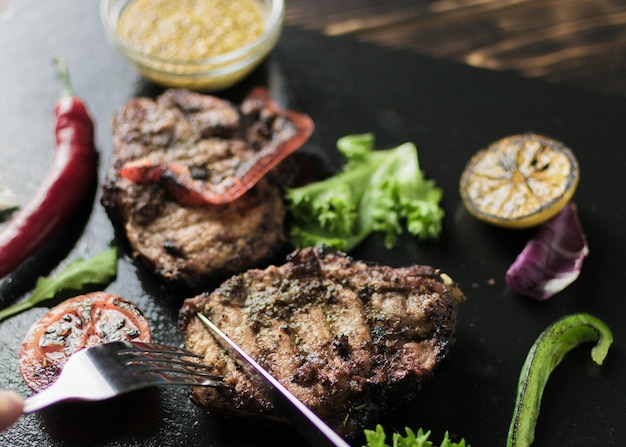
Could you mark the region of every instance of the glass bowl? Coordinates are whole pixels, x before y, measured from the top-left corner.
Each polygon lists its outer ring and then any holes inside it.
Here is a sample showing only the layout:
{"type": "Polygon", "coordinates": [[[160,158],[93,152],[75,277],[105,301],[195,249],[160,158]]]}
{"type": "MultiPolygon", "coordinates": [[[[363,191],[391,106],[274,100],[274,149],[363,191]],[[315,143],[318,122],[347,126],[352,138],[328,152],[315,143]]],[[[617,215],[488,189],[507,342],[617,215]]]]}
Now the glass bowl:
{"type": "Polygon", "coordinates": [[[145,77],[161,85],[168,87],[186,88],[202,91],[212,91],[224,89],[236,83],[245,77],[257,67],[274,47],[279,39],[282,30],[284,11],[284,0],[252,0],[258,6],[264,24],[262,34],[253,41],[233,50],[201,59],[170,58],[159,56],[140,50],[121,37],[118,32],[118,23],[125,10],[134,0],[101,0],[100,12],[107,39],[145,77]]]}

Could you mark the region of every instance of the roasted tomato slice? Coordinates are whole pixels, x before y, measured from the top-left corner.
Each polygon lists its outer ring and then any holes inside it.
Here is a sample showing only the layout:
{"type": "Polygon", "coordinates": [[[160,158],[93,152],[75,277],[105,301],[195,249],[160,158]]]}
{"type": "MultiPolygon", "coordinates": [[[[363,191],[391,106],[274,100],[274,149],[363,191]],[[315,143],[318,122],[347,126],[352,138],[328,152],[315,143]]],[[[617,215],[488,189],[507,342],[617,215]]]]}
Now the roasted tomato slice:
{"type": "Polygon", "coordinates": [[[65,301],[53,308],[35,323],[29,330],[21,346],[19,354],[19,365],[22,376],[27,385],[36,392],[45,389],[55,381],[69,356],[80,349],[108,342],[123,340],[147,342],[151,342],[151,333],[148,320],[134,304],[115,295],[102,292],[95,292],[89,294],[78,296],[65,301]]]}
{"type": "Polygon", "coordinates": [[[230,160],[223,160],[219,163],[209,162],[193,166],[175,161],[161,162],[153,161],[150,157],[137,159],[124,164],[118,173],[123,177],[135,183],[163,183],[179,203],[192,206],[211,204],[217,205],[231,202],[243,195],[279,163],[305,143],[312,133],[314,126],[312,119],[307,115],[281,108],[271,100],[266,89],[257,87],[246,98],[240,107],[241,123],[237,138],[243,142],[245,148],[232,155],[230,160]]]}

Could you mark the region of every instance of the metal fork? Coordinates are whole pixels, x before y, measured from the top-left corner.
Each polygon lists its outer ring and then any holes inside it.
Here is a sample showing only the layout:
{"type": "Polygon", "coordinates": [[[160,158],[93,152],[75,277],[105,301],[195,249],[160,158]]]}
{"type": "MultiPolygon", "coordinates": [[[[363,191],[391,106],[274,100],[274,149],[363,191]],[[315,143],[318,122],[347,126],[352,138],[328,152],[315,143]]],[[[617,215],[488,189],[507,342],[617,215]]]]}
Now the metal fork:
{"type": "Polygon", "coordinates": [[[84,349],[70,356],[57,380],[46,389],[25,399],[24,404],[24,413],[31,413],[58,402],[72,400],[94,401],[107,399],[131,391],[155,385],[186,385],[224,387],[223,378],[210,373],[206,366],[185,359],[185,357],[203,357],[190,351],[171,346],[149,343],[118,341],[84,349]]]}

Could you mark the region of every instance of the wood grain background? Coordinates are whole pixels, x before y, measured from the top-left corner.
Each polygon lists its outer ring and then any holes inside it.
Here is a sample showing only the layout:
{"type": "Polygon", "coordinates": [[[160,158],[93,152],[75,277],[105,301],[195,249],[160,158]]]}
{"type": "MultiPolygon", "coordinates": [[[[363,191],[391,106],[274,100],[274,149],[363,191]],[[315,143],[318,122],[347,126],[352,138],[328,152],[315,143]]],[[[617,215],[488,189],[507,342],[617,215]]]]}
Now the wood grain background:
{"type": "Polygon", "coordinates": [[[565,83],[598,92],[626,97],[626,0],[286,0],[286,23],[330,35],[345,35],[386,46],[407,49],[420,53],[462,62],[474,66],[498,70],[511,70],[524,76],[542,78],[552,82],[565,83]]]}

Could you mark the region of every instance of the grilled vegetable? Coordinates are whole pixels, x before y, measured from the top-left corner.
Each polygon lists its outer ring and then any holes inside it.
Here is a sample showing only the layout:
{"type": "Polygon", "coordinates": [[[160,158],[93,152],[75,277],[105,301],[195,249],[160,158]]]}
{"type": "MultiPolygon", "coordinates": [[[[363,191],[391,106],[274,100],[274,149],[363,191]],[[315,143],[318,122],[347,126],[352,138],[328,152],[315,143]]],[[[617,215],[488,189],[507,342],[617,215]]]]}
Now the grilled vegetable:
{"type": "Polygon", "coordinates": [[[591,355],[593,361],[599,365],[603,363],[613,339],[610,329],[599,319],[585,313],[579,313],[564,317],[551,325],[541,333],[529,351],[520,375],[515,408],[508,435],[506,447],[527,447],[532,444],[544,389],[551,373],[569,351],[583,343],[595,341],[596,345],[592,348],[591,355]]]}
{"type": "Polygon", "coordinates": [[[118,296],[102,292],[95,292],[68,299],[52,309],[41,318],[29,329],[20,348],[19,357],[20,372],[27,385],[36,392],[48,387],[56,379],[67,360],[73,353],[83,348],[109,342],[122,340],[151,342],[151,333],[148,320],[134,304],[118,296]]]}

